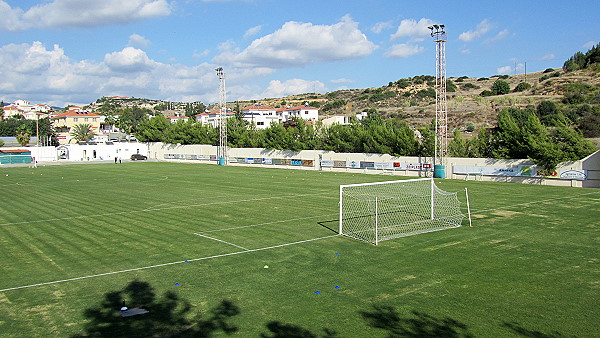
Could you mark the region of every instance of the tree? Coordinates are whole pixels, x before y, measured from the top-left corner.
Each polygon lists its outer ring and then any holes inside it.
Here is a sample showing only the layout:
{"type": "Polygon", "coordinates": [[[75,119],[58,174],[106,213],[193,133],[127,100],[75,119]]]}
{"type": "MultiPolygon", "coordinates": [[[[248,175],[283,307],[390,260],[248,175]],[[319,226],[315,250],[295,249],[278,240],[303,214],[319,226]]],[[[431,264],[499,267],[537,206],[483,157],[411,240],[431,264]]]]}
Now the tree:
{"type": "Polygon", "coordinates": [[[145,142],[165,142],[171,126],[171,123],[161,114],[160,114],[147,120],[140,122],[138,126],[138,130],[136,136],[140,141],[145,142]]]}
{"type": "Polygon", "coordinates": [[[513,92],[521,92],[527,90],[531,88],[531,84],[530,84],[526,82],[520,82],[513,90],[513,92]]]}
{"type": "Polygon", "coordinates": [[[25,146],[29,143],[31,135],[31,132],[27,125],[23,124],[17,128],[16,133],[16,137],[18,142],[21,146],[25,146]]]}
{"type": "Polygon", "coordinates": [[[505,81],[498,79],[493,84],[491,88],[491,91],[493,95],[501,95],[508,94],[510,91],[510,85],[505,81]]]}
{"type": "Polygon", "coordinates": [[[77,142],[87,141],[91,139],[97,134],[93,132],[91,124],[76,124],[76,125],[72,127],[70,134],[77,142]]]}
{"type": "Polygon", "coordinates": [[[455,157],[468,157],[468,145],[467,141],[463,139],[461,134],[459,130],[455,129],[453,133],[453,138],[448,146],[448,151],[450,156],[455,157]]]}
{"type": "Polygon", "coordinates": [[[540,102],[536,109],[536,114],[545,125],[552,125],[554,120],[558,117],[559,112],[558,108],[554,102],[548,100],[540,102]]]}

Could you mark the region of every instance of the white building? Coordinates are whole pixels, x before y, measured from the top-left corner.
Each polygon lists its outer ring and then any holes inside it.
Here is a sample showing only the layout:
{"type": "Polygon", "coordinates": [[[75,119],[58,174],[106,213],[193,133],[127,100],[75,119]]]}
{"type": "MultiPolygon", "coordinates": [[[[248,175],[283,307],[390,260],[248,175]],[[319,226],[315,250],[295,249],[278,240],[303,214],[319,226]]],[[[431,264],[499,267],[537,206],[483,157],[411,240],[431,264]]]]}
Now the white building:
{"type": "MultiPolygon", "coordinates": [[[[323,119],[322,120],[322,125],[327,127],[332,125],[335,124],[343,125],[347,125],[351,124],[351,120],[352,120],[350,116],[336,115],[337,116],[333,116],[323,119]]],[[[356,120],[362,120],[362,119],[367,117],[367,112],[356,113],[356,120]]]]}
{"type": "MultiPolygon", "coordinates": [[[[205,112],[198,114],[195,115],[196,120],[206,125],[210,125],[214,127],[218,127],[219,123],[220,111],[214,111],[212,112],[205,112]]],[[[226,118],[230,118],[235,116],[235,112],[228,111],[226,114],[226,118]]]]}
{"type": "Polygon", "coordinates": [[[23,116],[23,118],[33,120],[40,119],[46,117],[45,113],[49,113],[52,109],[49,105],[43,104],[39,104],[31,105],[30,102],[23,100],[16,100],[13,104],[3,107],[2,108],[2,118],[6,119],[11,117],[18,116],[23,116]]]}
{"type": "Polygon", "coordinates": [[[292,118],[301,118],[306,121],[310,121],[317,122],[319,119],[319,112],[318,108],[312,107],[307,103],[306,104],[293,107],[288,107],[277,110],[282,112],[285,121],[286,121],[292,118]]]}
{"type": "Polygon", "coordinates": [[[281,123],[288,121],[293,118],[301,118],[306,121],[314,122],[318,121],[318,109],[307,104],[293,107],[286,107],[278,109],[258,104],[244,108],[243,111],[243,119],[248,121],[255,125],[257,129],[265,129],[270,126],[272,122],[281,123]]]}
{"type": "Polygon", "coordinates": [[[258,104],[245,108],[242,110],[243,114],[243,119],[255,125],[257,129],[265,129],[270,126],[271,122],[280,123],[285,121],[282,112],[278,112],[275,108],[267,106],[263,106],[258,104]]]}
{"type": "Polygon", "coordinates": [[[332,116],[321,120],[323,126],[328,127],[335,124],[344,125],[349,125],[350,123],[350,116],[337,115],[336,116],[332,116]]]}

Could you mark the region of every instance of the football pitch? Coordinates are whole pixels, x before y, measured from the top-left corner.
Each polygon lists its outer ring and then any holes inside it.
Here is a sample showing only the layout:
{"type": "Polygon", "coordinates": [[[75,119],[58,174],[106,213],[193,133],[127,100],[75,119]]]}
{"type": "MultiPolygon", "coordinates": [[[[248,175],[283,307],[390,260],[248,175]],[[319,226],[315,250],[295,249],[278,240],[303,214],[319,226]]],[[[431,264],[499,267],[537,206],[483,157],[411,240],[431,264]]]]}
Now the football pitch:
{"type": "MultiPolygon", "coordinates": [[[[440,189],[457,193],[466,215],[464,188],[468,186],[473,228],[464,220],[463,227],[384,241],[377,246],[337,235],[339,185],[400,179],[391,176],[178,163],[136,162],[119,164],[87,164],[10,168],[0,167],[0,337],[64,337],[108,332],[112,336],[126,335],[128,327],[144,327],[146,318],[184,317],[193,322],[212,317],[204,336],[223,335],[228,326],[235,337],[323,336],[338,337],[512,337],[599,337],[600,329],[600,190],[458,180],[434,180],[440,189]],[[147,285],[145,298],[156,296],[150,313],[127,318],[119,315],[120,298],[110,296],[135,283],[147,285]],[[214,315],[223,302],[236,309],[223,317],[214,315]]],[[[127,295],[127,306],[144,306],[141,295],[127,295]]],[[[163,335],[165,331],[146,326],[143,336],[163,335]]]]}

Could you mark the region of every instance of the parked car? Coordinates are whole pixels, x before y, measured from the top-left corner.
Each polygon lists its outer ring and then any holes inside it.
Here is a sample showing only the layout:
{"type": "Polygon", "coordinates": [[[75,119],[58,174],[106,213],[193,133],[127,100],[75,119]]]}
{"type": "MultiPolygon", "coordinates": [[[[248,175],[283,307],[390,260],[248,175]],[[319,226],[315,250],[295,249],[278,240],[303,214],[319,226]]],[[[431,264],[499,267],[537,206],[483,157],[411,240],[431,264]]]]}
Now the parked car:
{"type": "Polygon", "coordinates": [[[139,154],[135,154],[131,155],[131,160],[135,161],[138,160],[147,160],[147,156],[139,154]]]}

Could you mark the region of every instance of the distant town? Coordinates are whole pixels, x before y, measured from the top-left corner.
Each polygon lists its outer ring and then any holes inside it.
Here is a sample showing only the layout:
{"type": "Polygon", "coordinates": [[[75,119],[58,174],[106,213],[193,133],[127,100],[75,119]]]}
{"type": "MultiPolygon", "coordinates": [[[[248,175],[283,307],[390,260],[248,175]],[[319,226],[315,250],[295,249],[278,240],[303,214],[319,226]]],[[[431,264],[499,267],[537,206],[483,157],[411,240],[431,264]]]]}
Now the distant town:
{"type": "MultiPolygon", "coordinates": [[[[45,104],[33,104],[26,100],[20,99],[2,107],[2,119],[16,118],[20,119],[35,120],[49,119],[58,139],[59,144],[77,143],[72,129],[81,124],[89,124],[91,131],[96,135],[92,141],[100,142],[113,141],[126,135],[125,131],[116,127],[115,123],[120,116],[102,109],[108,99],[112,102],[122,101],[126,107],[128,102],[133,98],[118,96],[105,97],[85,107],[72,105],[61,109],[45,104]]],[[[273,123],[283,124],[290,123],[294,120],[300,118],[310,125],[319,121],[319,109],[306,102],[305,104],[276,108],[256,103],[240,109],[239,116],[257,129],[265,129],[273,123]]],[[[183,103],[176,104],[155,100],[146,100],[142,105],[134,105],[149,112],[162,113],[171,123],[186,122],[191,118],[204,124],[217,127],[219,119],[219,110],[211,111],[207,110],[190,116],[186,112],[183,103]],[[154,109],[161,104],[166,106],[164,110],[154,109]]],[[[333,116],[321,121],[324,125],[348,123],[348,116],[333,116]]],[[[228,109],[225,117],[229,118],[235,116],[236,112],[228,109]]],[[[359,119],[367,114],[357,114],[359,119]]],[[[146,112],[149,118],[155,115],[146,112]]]]}

